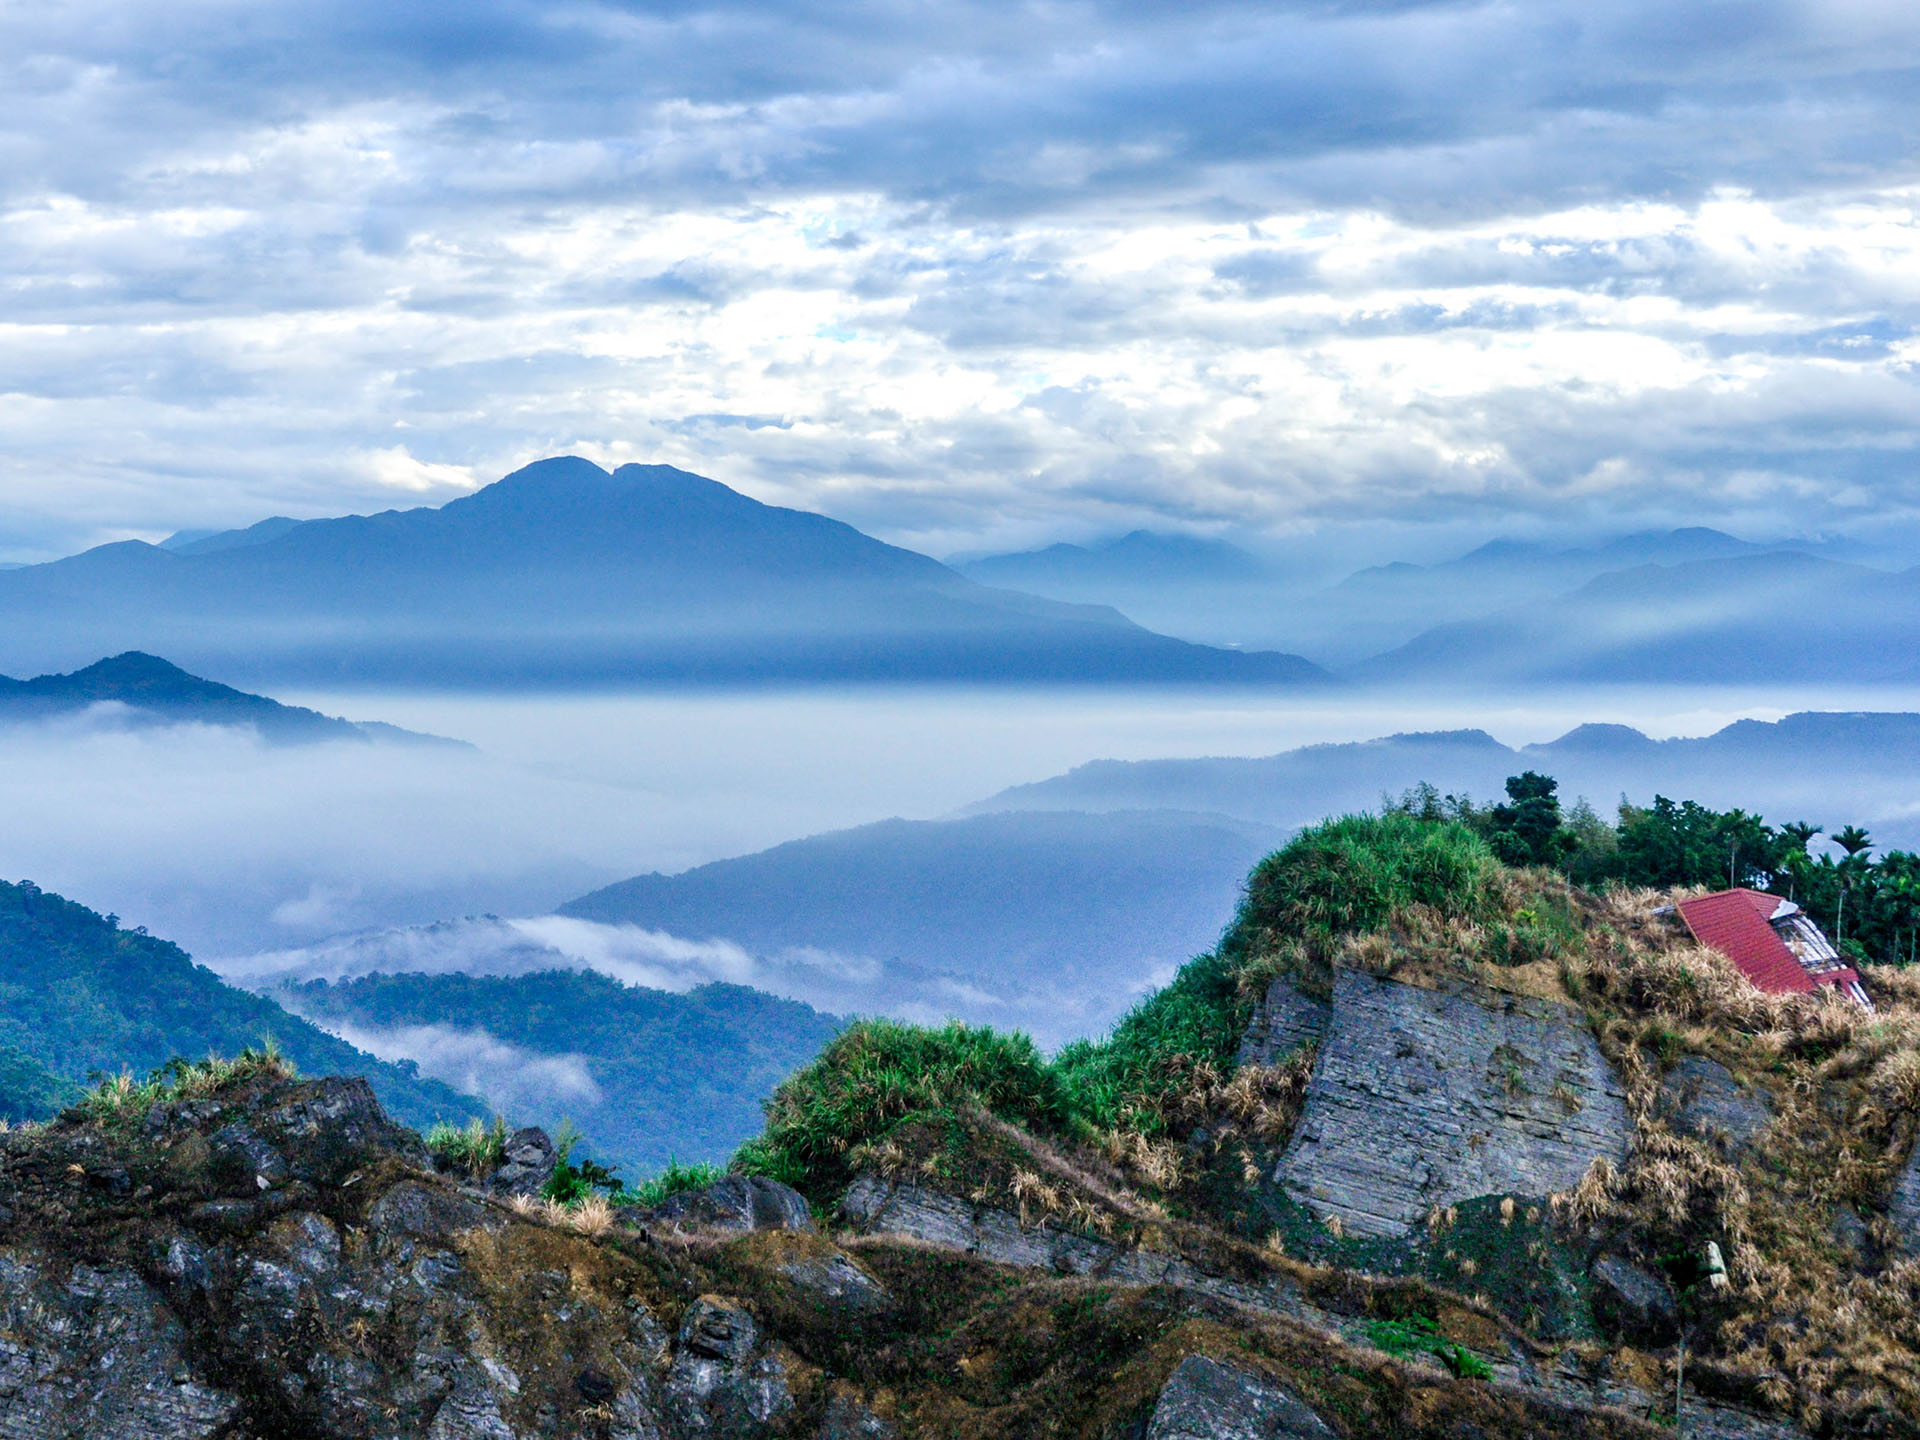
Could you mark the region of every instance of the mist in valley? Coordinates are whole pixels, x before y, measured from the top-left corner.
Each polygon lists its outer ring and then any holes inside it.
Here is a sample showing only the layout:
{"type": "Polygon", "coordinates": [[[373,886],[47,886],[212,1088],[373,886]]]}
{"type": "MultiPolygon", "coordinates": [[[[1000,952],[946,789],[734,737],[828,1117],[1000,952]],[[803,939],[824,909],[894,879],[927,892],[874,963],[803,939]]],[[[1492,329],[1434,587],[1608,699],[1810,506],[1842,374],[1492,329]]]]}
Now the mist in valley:
{"type": "MultiPolygon", "coordinates": [[[[1488,696],[1228,691],[863,688],[607,696],[287,692],[281,700],[473,742],[471,750],[340,743],[275,748],[233,728],[192,725],[128,730],[107,714],[6,729],[0,776],[0,874],[28,879],[177,941],[200,959],[256,986],[287,976],[449,968],[513,974],[558,963],[596,969],[629,983],[679,990],[713,979],[764,987],[838,1013],[872,1008],[936,1019],[949,1012],[1014,1025],[1041,991],[981,954],[974,974],[902,970],[895,956],[800,944],[755,947],[723,931],[690,934],[553,916],[562,904],[625,877],[677,871],[893,816],[932,821],[1091,761],[1250,756],[1408,732],[1482,728],[1509,746],[1549,741],[1584,722],[1628,724],[1656,738],[1706,735],[1739,718],[1773,719],[1791,711],[1920,709],[1906,690],[1561,689],[1488,696]]],[[[1827,825],[1866,824],[1884,847],[1920,836],[1920,776],[1911,757],[1890,755],[1872,772],[1724,767],[1673,777],[1669,793],[1827,825]]],[[[1473,775],[1406,759],[1340,793],[1340,809],[1421,780],[1493,794],[1510,762],[1495,754],[1473,775]]],[[[1132,956],[1118,989],[1068,1007],[1051,1040],[1103,1025],[1126,1001],[1192,952],[1132,956]]],[[[1250,819],[1283,828],[1322,814],[1323,795],[1303,789],[1294,810],[1268,801],[1250,819]]],[[[1221,877],[1209,934],[1193,919],[1179,939],[1200,949],[1228,919],[1241,872],[1221,877]]],[[[1564,788],[1610,811],[1619,793],[1600,789],[1607,765],[1582,761],[1564,788]]],[[[991,802],[1000,807],[1060,808],[1080,803],[1046,796],[991,802]]],[[[1174,798],[1170,808],[1231,812],[1233,803],[1174,798]]]]}

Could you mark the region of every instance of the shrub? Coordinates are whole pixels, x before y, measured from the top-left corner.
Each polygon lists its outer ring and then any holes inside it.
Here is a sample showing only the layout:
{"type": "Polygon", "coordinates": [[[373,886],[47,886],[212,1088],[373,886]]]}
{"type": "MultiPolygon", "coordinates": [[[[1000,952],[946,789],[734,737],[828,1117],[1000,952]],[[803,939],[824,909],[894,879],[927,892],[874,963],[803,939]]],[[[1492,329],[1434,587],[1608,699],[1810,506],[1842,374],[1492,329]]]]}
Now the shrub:
{"type": "Polygon", "coordinates": [[[497,1115],[485,1125],[476,1117],[463,1126],[454,1126],[443,1121],[435,1123],[426,1134],[425,1143],[436,1159],[447,1166],[463,1168],[474,1178],[481,1178],[498,1169],[503,1162],[507,1131],[504,1119],[497,1115]]]}
{"type": "Polygon", "coordinates": [[[1488,1379],[1493,1374],[1490,1365],[1480,1356],[1441,1335],[1434,1321],[1426,1316],[1415,1315],[1401,1320],[1369,1320],[1363,1325],[1371,1344],[1389,1355],[1400,1356],[1416,1353],[1429,1353],[1439,1359],[1456,1378],[1488,1379]]]}
{"type": "Polygon", "coordinates": [[[1022,1125],[1056,1128],[1067,1118],[1061,1084],[1028,1037],[955,1022],[933,1029],[879,1019],[856,1022],[832,1041],[817,1059],[783,1083],[767,1103],[767,1124],[763,1134],[740,1149],[735,1166],[791,1184],[816,1196],[837,1191],[851,1179],[847,1156],[858,1146],[874,1143],[910,1119],[957,1119],[972,1106],[1022,1125]]]}
{"type": "Polygon", "coordinates": [[[1133,1128],[1152,1135],[1164,1128],[1166,1101],[1202,1063],[1228,1070],[1246,1020],[1246,1007],[1227,961],[1208,954],[1186,964],[1171,983],[1133,1008],[1104,1040],[1075,1042],[1061,1051],[1054,1064],[1072,1120],[1100,1129],[1133,1128]]]}
{"type": "Polygon", "coordinates": [[[571,1121],[563,1121],[555,1137],[556,1161],[553,1172],[542,1188],[541,1197],[563,1207],[577,1206],[597,1196],[604,1200],[606,1195],[621,1190],[621,1183],[615,1169],[590,1159],[575,1159],[573,1152],[584,1137],[571,1121]]]}
{"type": "Polygon", "coordinates": [[[1381,815],[1349,815],[1309,827],[1286,846],[1260,862],[1249,879],[1246,898],[1222,948],[1239,957],[1270,946],[1277,937],[1329,938],[1380,928],[1399,910],[1419,904],[1468,919],[1490,918],[1496,911],[1502,867],[1485,840],[1465,824],[1392,813],[1381,815]]]}
{"type": "Polygon", "coordinates": [[[724,1177],[725,1171],[719,1166],[701,1163],[683,1166],[670,1157],[668,1165],[658,1176],[621,1189],[613,1199],[617,1205],[651,1208],[680,1193],[710,1185],[724,1177]]]}

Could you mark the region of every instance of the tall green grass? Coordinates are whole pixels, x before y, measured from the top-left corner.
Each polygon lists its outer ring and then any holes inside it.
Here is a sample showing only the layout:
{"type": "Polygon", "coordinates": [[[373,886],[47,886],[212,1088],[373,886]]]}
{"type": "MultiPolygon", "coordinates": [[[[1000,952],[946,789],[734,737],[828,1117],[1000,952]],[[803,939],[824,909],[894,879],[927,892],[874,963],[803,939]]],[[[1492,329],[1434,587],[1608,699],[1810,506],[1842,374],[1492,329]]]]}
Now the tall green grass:
{"type": "Polygon", "coordinates": [[[1196,1063],[1208,1063],[1221,1070],[1230,1070],[1249,1007],[1242,999],[1231,964],[1215,953],[1191,960],[1168,985],[1130,1010],[1104,1039],[1071,1043],[1060,1052],[1051,1066],[1062,1088],[1066,1109],[1079,1128],[1107,1129],[1132,1128],[1151,1135],[1162,1128],[1161,1107],[1169,1088],[1180,1084],[1196,1063]]]}
{"type": "Polygon", "coordinates": [[[1498,903],[1498,880],[1505,870],[1484,838],[1464,824],[1393,813],[1343,816],[1306,829],[1289,844],[1258,864],[1249,878],[1246,898],[1221,948],[1236,959],[1277,938],[1289,937],[1313,941],[1376,929],[1386,924],[1396,911],[1420,904],[1473,919],[1490,918],[1498,903]]]}
{"type": "Polygon", "coordinates": [[[295,1067],[282,1054],[270,1036],[257,1047],[248,1047],[232,1059],[213,1055],[199,1062],[176,1057],[140,1080],[128,1072],[102,1078],[83,1094],[75,1108],[81,1113],[104,1124],[126,1127],[142,1123],[155,1105],[179,1100],[206,1098],[257,1077],[286,1080],[295,1076],[295,1067]]]}
{"type": "Polygon", "coordinates": [[[815,1193],[835,1189],[852,1179],[848,1155],[857,1145],[878,1139],[908,1120],[956,1120],[973,1106],[1018,1123],[1053,1130],[1066,1122],[1068,1109],[1060,1080],[1027,1036],[957,1023],[933,1029],[889,1020],[870,1020],[854,1024],[836,1038],[816,1060],[786,1081],[768,1102],[766,1129],[737,1153],[735,1165],[815,1193]]]}
{"type": "Polygon", "coordinates": [[[1133,1008],[1104,1039],[1070,1044],[1048,1063],[1025,1035],[954,1023],[935,1029],[876,1019],[854,1024],[774,1093],[764,1133],[737,1152],[735,1166],[784,1181],[820,1199],[850,1181],[858,1150],[913,1122],[947,1123],[954,1134],[974,1107],[1042,1134],[1078,1138],[1123,1128],[1151,1136],[1164,1129],[1171,1101],[1202,1064],[1228,1074],[1256,992],[1262,957],[1284,940],[1318,943],[1383,926],[1397,910],[1419,904],[1483,919],[1498,910],[1501,865],[1480,835],[1456,822],[1392,814],[1341,817],[1309,828],[1255,868],[1238,914],[1217,952],[1191,960],[1168,985],[1133,1008]]]}

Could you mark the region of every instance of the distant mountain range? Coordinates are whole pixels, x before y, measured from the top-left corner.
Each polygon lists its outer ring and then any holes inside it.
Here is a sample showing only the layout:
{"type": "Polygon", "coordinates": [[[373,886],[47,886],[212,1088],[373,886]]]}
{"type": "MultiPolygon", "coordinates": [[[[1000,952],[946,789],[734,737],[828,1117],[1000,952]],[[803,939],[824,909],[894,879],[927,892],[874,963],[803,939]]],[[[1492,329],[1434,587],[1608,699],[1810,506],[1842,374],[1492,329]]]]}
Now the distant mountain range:
{"type": "Polygon", "coordinates": [[[1325,673],[1295,655],[1237,653],[1155,635],[1107,608],[1071,605],[980,585],[925,556],[885,544],[821,515],[763,505],[716,482],[666,466],[625,465],[611,474],[581,458],[543,460],[446,506],[328,520],[264,522],[243,532],[106,545],[67,559],[0,573],[0,669],[53,668],[107,650],[138,648],[224,675],[313,682],[496,685],[866,680],[1038,682],[1325,683],[1325,673]]]}
{"type": "Polygon", "coordinates": [[[1775,681],[1902,684],[1920,677],[1920,570],[1888,572],[1789,551],[1633,567],[1601,575],[1569,593],[1426,630],[1408,643],[1354,668],[1354,673],[1375,680],[1531,685],[1548,682],[1734,683],[1775,681]]]}
{"type": "Polygon", "coordinates": [[[956,563],[954,569],[984,583],[1024,589],[1047,595],[1076,586],[1132,585],[1155,579],[1183,583],[1202,581],[1245,581],[1269,577],[1269,567],[1249,551],[1227,542],[1192,536],[1138,530],[1091,547],[1060,543],[1031,551],[981,557],[956,563]]]}
{"type": "Polygon", "coordinates": [[[1395,794],[1422,781],[1483,799],[1499,796],[1506,777],[1528,768],[1556,776],[1568,801],[1585,794],[1606,811],[1624,794],[1642,804],[1658,793],[1762,812],[1775,821],[1800,817],[1831,826],[1852,822],[1877,825],[1883,842],[1920,835],[1920,714],[1804,712],[1773,722],[1742,720],[1705,737],[1656,740],[1624,725],[1586,724],[1551,742],[1510,748],[1480,730],[1401,734],[1363,742],[1309,746],[1266,757],[1093,762],[1051,779],[1009,789],[969,809],[976,813],[1057,809],[1070,812],[1133,811],[1144,807],[1216,813],[1287,829],[1333,814],[1376,808],[1383,793],[1395,794]]]}
{"type": "Polygon", "coordinates": [[[1845,562],[1818,542],[1753,543],[1710,528],[1635,533],[1574,548],[1500,539],[1444,563],[1374,565],[1320,589],[1225,542],[1139,532],[1098,547],[1062,546],[966,562],[966,574],[1065,600],[1110,603],[1160,630],[1197,640],[1296,650],[1344,677],[1370,682],[1523,687],[1544,683],[1904,682],[1920,671],[1920,570],[1900,574],[1845,562]]]}
{"type": "Polygon", "coordinates": [[[44,1119],[77,1097],[92,1076],[129,1067],[140,1076],[176,1057],[200,1059],[213,1052],[229,1056],[270,1039],[306,1073],[364,1075],[393,1114],[418,1127],[442,1118],[457,1122],[486,1113],[482,1104],[406,1065],[378,1061],[262,997],[230,986],[167,941],[120,928],[113,919],[27,883],[0,883],[0,1108],[0,1119],[44,1119]]]}
{"type": "Polygon", "coordinates": [[[950,1015],[1028,1029],[1047,1045],[1100,1031],[1130,1005],[1148,981],[1212,946],[1233,912],[1245,873],[1284,837],[1271,827],[1215,816],[1132,809],[1121,814],[1011,813],[935,822],[895,820],[812,837],[673,875],[641,875],[561,906],[566,916],[736,943],[766,966],[755,983],[835,1008],[913,1014],[936,1021],[950,1015]]]}
{"type": "Polygon", "coordinates": [[[380,722],[354,722],[285,704],[195,676],[156,656],[132,650],[67,674],[51,674],[20,681],[0,675],[0,724],[37,721],[103,706],[114,706],[113,719],[131,725],[201,724],[250,728],[274,745],[341,741],[459,745],[463,742],[424,735],[380,722]]]}
{"type": "Polygon", "coordinates": [[[511,977],[446,974],[373,975],[331,984],[319,980],[277,992],[291,1008],[383,1055],[416,1060],[423,1071],[480,1096],[518,1124],[540,1124],[552,1131],[569,1119],[589,1136],[594,1156],[619,1164],[628,1180],[659,1172],[670,1162],[720,1162],[763,1126],[762,1102],[780,1082],[815,1055],[840,1028],[839,1019],[797,1003],[736,985],[709,984],[681,994],[625,985],[603,975],[580,971],[548,971],[511,977]]]}

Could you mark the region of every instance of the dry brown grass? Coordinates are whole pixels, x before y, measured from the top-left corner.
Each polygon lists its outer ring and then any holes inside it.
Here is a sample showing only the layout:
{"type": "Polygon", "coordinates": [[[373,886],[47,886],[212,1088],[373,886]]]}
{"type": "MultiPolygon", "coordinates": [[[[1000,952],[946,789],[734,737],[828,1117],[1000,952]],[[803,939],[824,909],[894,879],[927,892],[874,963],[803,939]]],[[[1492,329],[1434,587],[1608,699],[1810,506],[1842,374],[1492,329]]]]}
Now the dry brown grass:
{"type": "Polygon", "coordinates": [[[1920,1424],[1920,1263],[1891,1256],[1883,1268],[1858,1268],[1835,1244],[1831,1221],[1840,1204],[1869,1209],[1880,1204],[1911,1142],[1920,1085],[1920,978],[1871,968],[1866,977],[1881,1009],[1871,1016],[1828,992],[1811,998],[1759,993],[1723,957],[1694,945],[1675,922],[1654,912],[1670,897],[1631,891],[1601,898],[1587,952],[1568,975],[1569,989],[1583,998],[1603,1047],[1625,1081],[1636,1132],[1625,1164],[1598,1162],[1575,1191],[1556,1198],[1555,1214],[1570,1226],[1628,1236],[1648,1257],[1717,1238],[1726,1256],[1732,1287],[1708,1302],[1713,1360],[1727,1376],[1743,1377],[1754,1397],[1814,1427],[1859,1425],[1894,1413],[1920,1424]],[[1776,1119],[1748,1154],[1730,1157],[1711,1144],[1673,1133],[1658,1113],[1659,1072],[1682,1053],[1708,1055],[1769,1099],[1776,1119]]]}

